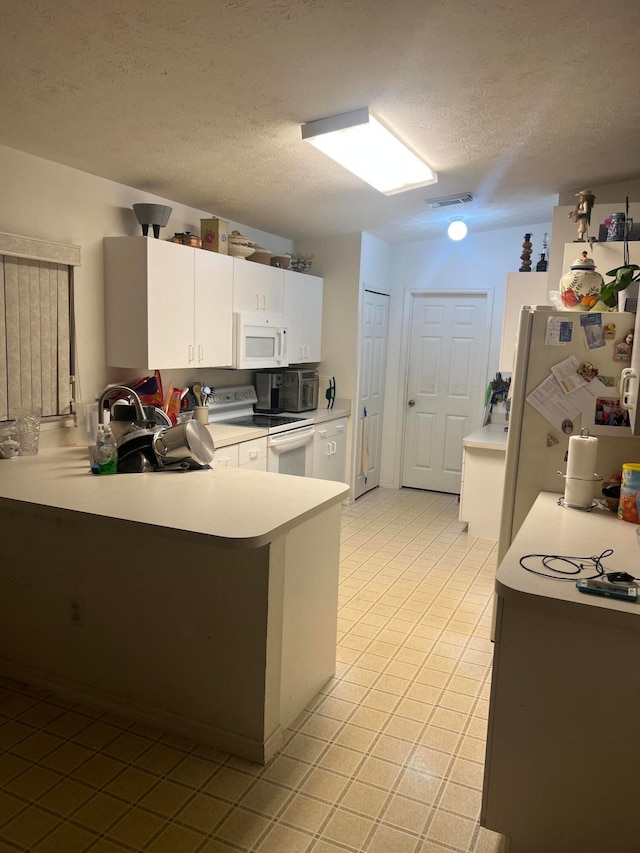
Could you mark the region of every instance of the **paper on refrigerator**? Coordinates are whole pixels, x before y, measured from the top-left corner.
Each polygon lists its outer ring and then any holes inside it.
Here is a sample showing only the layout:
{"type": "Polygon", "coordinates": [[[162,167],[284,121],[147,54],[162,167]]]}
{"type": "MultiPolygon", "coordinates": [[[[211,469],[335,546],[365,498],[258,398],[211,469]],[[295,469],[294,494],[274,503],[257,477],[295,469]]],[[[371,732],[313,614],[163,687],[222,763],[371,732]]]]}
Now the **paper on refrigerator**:
{"type": "Polygon", "coordinates": [[[573,432],[573,422],[582,409],[582,405],[577,405],[573,400],[573,395],[565,394],[556,378],[551,373],[543,382],[528,395],[526,399],[529,404],[558,430],[573,432]],[[571,428],[568,428],[567,421],[571,422],[571,428]]]}

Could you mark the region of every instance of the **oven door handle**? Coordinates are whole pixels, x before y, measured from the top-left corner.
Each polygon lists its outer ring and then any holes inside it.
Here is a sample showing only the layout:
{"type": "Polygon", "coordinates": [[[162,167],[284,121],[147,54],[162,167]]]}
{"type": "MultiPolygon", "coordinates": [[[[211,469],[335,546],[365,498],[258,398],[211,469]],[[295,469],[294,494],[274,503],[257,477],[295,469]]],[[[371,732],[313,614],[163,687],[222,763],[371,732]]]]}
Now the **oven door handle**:
{"type": "Polygon", "coordinates": [[[297,430],[293,431],[293,435],[289,433],[268,437],[268,447],[277,453],[293,450],[306,445],[313,441],[313,437],[315,433],[315,429],[311,428],[297,430]]]}

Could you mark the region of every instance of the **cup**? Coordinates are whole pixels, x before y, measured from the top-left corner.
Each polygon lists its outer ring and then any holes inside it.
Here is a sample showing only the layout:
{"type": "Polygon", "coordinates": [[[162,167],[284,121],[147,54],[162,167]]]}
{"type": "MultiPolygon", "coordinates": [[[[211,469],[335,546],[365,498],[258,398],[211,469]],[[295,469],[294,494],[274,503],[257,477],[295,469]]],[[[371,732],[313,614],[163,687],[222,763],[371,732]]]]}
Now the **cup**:
{"type": "Polygon", "coordinates": [[[0,458],[9,459],[17,457],[20,450],[20,446],[18,442],[10,438],[0,441],[0,458]]]}
{"type": "Polygon", "coordinates": [[[14,410],[15,418],[15,428],[17,440],[20,446],[21,455],[37,455],[39,446],[41,410],[35,407],[19,407],[14,410]]]}
{"type": "Polygon", "coordinates": [[[196,406],[193,410],[194,414],[193,416],[195,420],[203,424],[208,425],[209,421],[209,411],[208,407],[204,406],[196,406]]]}

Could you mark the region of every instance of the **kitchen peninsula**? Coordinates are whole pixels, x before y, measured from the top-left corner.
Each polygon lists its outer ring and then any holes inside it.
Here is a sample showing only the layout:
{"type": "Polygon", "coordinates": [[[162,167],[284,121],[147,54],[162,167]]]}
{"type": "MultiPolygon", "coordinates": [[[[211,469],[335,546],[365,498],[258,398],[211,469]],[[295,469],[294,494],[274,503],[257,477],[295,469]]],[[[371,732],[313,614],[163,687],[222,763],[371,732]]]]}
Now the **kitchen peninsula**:
{"type": "MultiPolygon", "coordinates": [[[[520,558],[533,570],[551,575],[541,562],[542,554],[572,556],[573,563],[593,566],[588,557],[613,549],[603,560],[605,571],[624,571],[640,577],[640,559],[635,526],[598,507],[589,513],[558,506],[559,495],[541,492],[498,569],[496,577],[497,612],[481,824],[510,838],[509,853],[627,853],[638,848],[638,830],[633,812],[624,808],[630,792],[640,791],[640,746],[635,725],[640,703],[640,680],[637,663],[640,652],[640,604],[579,593],[573,578],[562,582],[522,569],[520,558]]],[[[576,566],[553,559],[551,565],[572,572],[576,566]]],[[[580,571],[582,577],[595,574],[593,568],[580,571]]]]}
{"type": "Polygon", "coordinates": [[[0,673],[57,691],[88,703],[120,711],[173,732],[214,745],[251,761],[266,762],[281,745],[284,730],[334,673],[335,661],[341,502],[349,490],[346,484],[229,468],[107,476],[90,475],[85,448],[60,448],[0,463],[0,515],[3,533],[3,558],[0,568],[0,673]]]}

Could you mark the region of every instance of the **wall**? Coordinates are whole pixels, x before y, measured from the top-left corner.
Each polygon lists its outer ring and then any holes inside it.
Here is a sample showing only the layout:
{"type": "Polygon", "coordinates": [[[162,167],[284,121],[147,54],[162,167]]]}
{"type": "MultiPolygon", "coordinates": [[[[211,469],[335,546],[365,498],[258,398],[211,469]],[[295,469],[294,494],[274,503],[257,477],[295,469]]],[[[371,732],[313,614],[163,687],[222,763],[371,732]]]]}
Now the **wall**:
{"type": "Polygon", "coordinates": [[[532,233],[534,267],[540,255],[543,235],[551,232],[551,223],[540,223],[475,234],[471,231],[463,241],[455,242],[445,238],[392,247],[393,287],[391,301],[387,377],[395,381],[388,382],[385,403],[384,436],[381,469],[381,482],[389,486],[399,486],[400,476],[405,389],[407,342],[404,327],[404,310],[407,291],[487,290],[492,296],[491,336],[485,386],[498,369],[506,279],[509,272],[517,271],[521,263],[520,256],[524,233],[532,233]]]}
{"type": "MultiPolygon", "coordinates": [[[[0,231],[81,246],[81,265],[75,272],[78,399],[91,403],[107,382],[126,381],[140,373],[105,368],[103,249],[103,236],[139,235],[140,229],[132,209],[133,202],[150,202],[168,204],[173,208],[169,223],[161,232],[161,239],[167,239],[175,232],[190,231],[199,235],[201,218],[212,216],[212,211],[201,211],[11,149],[0,146],[0,182],[3,203],[0,209],[0,231]]],[[[230,385],[250,381],[251,374],[245,370],[237,372],[196,369],[190,371],[163,371],[163,379],[172,379],[178,388],[205,378],[208,384],[230,385]]],[[[273,251],[292,252],[293,242],[230,221],[229,230],[236,228],[273,251]]]]}

